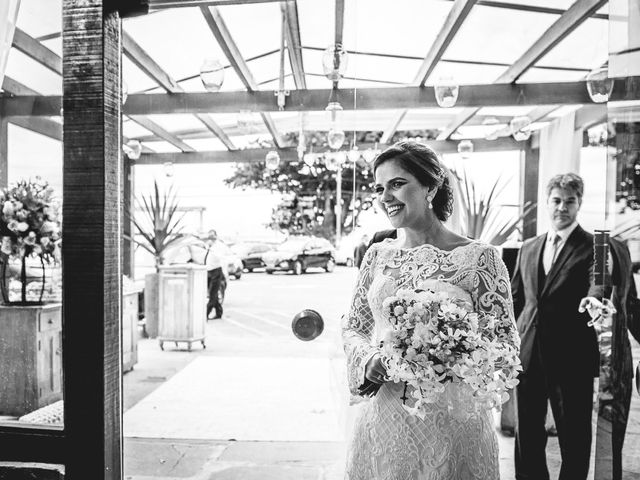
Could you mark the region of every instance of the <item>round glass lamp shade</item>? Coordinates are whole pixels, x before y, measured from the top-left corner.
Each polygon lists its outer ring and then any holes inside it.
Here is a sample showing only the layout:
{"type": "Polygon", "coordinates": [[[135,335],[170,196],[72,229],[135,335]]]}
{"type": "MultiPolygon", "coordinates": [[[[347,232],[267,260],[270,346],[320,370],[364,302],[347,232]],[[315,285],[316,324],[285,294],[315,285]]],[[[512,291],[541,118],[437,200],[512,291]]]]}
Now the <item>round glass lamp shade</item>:
{"type": "Polygon", "coordinates": [[[355,163],[360,159],[360,153],[356,147],[352,148],[347,154],[347,158],[348,158],[350,162],[355,163]]]}
{"type": "Polygon", "coordinates": [[[345,140],[345,134],[343,130],[331,128],[327,135],[327,141],[331,149],[336,150],[341,148],[345,140]]]}
{"type": "Polygon", "coordinates": [[[449,108],[454,107],[457,101],[459,92],[459,86],[454,83],[452,78],[446,77],[447,78],[442,78],[437,81],[434,86],[434,91],[437,104],[443,108],[449,108]]]}
{"type": "Polygon", "coordinates": [[[587,89],[591,99],[595,103],[602,103],[607,102],[613,89],[614,83],[613,79],[609,78],[608,73],[608,69],[603,67],[592,71],[587,75],[586,80],[587,89]]]}
{"type": "Polygon", "coordinates": [[[212,58],[206,58],[204,61],[200,69],[200,78],[206,90],[210,92],[218,92],[223,84],[225,75],[224,67],[218,59],[212,58]]]}
{"type": "Polygon", "coordinates": [[[130,160],[136,160],[140,158],[142,151],[142,147],[141,143],[137,140],[130,140],[125,144],[123,146],[123,150],[130,160]]]}
{"type": "Polygon", "coordinates": [[[340,165],[340,160],[339,156],[334,153],[327,153],[324,160],[326,168],[331,171],[337,171],[340,165]]]}
{"type": "Polygon", "coordinates": [[[471,154],[472,154],[474,150],[474,146],[472,142],[470,140],[466,139],[459,142],[457,148],[458,153],[463,157],[461,158],[469,158],[471,154]]]}
{"type": "Polygon", "coordinates": [[[364,151],[362,155],[366,162],[369,163],[373,162],[375,159],[377,154],[375,150],[368,148],[368,149],[364,151]]]}
{"type": "Polygon", "coordinates": [[[322,59],[323,69],[324,74],[330,81],[338,81],[343,77],[346,71],[348,60],[348,55],[340,43],[335,45],[331,45],[324,51],[322,59]]]}
{"type": "Polygon", "coordinates": [[[280,157],[277,151],[270,151],[266,154],[265,159],[265,163],[266,167],[270,170],[275,170],[279,167],[280,161],[280,157]]]}
{"type": "Polygon", "coordinates": [[[332,123],[336,123],[338,116],[338,114],[343,111],[343,107],[340,103],[336,101],[333,101],[328,103],[327,107],[325,109],[329,114],[329,118],[332,123]]]}
{"type": "Polygon", "coordinates": [[[530,128],[531,123],[531,119],[526,116],[522,116],[518,117],[514,117],[510,122],[509,126],[511,133],[513,137],[516,141],[524,141],[530,138],[532,132],[530,128]]]}

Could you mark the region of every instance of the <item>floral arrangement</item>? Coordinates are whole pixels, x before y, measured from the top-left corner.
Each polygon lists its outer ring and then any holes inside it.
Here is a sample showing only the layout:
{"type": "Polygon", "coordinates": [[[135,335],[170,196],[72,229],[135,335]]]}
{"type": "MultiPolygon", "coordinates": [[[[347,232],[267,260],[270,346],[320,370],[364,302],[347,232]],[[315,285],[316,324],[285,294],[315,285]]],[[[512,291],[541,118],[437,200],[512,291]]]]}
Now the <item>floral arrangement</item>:
{"type": "Polygon", "coordinates": [[[403,397],[403,407],[413,415],[424,418],[429,403],[436,403],[443,397],[447,383],[464,384],[470,388],[476,409],[498,407],[509,399],[507,391],[518,384],[517,376],[521,368],[517,349],[504,341],[500,326],[493,315],[469,311],[466,303],[443,292],[434,293],[428,290],[400,289],[395,296],[384,299],[383,306],[388,311],[391,328],[385,333],[382,343],[383,359],[389,379],[395,382],[405,382],[405,393],[403,397]],[[413,407],[406,404],[406,386],[413,387],[411,395],[415,400],[413,407]]]}
{"type": "MultiPolygon", "coordinates": [[[[45,262],[56,261],[60,237],[59,205],[54,198],[53,188],[38,176],[33,179],[21,180],[0,191],[0,203],[2,207],[0,218],[0,234],[2,241],[0,248],[2,263],[2,277],[0,283],[5,302],[16,299],[10,299],[6,283],[7,277],[7,267],[9,267],[9,273],[18,276],[21,284],[21,297],[18,301],[27,303],[27,290],[33,291],[33,287],[27,288],[28,277],[33,275],[27,275],[28,260],[34,259],[40,264],[42,273],[39,302],[44,292],[45,262]],[[17,257],[20,261],[17,267],[10,260],[17,257]]],[[[18,279],[14,279],[14,285],[18,279]]]]}

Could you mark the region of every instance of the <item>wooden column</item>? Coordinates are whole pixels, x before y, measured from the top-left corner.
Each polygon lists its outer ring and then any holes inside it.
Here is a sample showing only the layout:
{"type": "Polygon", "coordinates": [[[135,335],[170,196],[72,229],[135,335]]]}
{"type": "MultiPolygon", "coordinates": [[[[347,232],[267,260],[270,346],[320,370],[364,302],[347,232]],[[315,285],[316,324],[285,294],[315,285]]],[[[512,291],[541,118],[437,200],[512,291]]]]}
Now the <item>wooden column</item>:
{"type": "Polygon", "coordinates": [[[8,187],[8,120],[4,117],[0,117],[0,188],[8,187]]]}
{"type": "Polygon", "coordinates": [[[63,346],[66,455],[65,462],[65,479],[70,480],[119,480],[122,476],[122,412],[120,358],[121,326],[121,268],[120,264],[121,234],[121,157],[120,104],[121,28],[119,16],[106,7],[107,0],[63,0],[64,163],[63,172],[63,346]]]}
{"type": "Polygon", "coordinates": [[[537,232],[537,212],[540,207],[544,207],[538,203],[545,201],[538,199],[539,173],[539,149],[538,138],[534,134],[527,142],[525,148],[521,152],[521,179],[520,183],[522,187],[520,203],[524,206],[528,201],[536,205],[523,226],[523,240],[536,236],[537,232]]]}

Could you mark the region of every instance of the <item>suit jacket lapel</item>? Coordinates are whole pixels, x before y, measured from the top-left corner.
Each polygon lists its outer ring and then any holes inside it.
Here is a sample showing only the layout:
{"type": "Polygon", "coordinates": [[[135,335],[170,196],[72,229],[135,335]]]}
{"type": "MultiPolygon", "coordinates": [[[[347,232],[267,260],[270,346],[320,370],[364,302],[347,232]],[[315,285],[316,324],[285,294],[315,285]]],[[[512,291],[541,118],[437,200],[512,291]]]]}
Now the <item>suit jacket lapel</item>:
{"type": "Polygon", "coordinates": [[[533,282],[533,291],[537,293],[540,291],[539,278],[539,270],[541,262],[540,261],[546,239],[546,234],[538,237],[534,243],[530,261],[533,266],[532,276],[531,278],[533,282]]]}
{"type": "Polygon", "coordinates": [[[545,283],[541,295],[542,296],[548,291],[559,271],[560,272],[563,266],[570,257],[575,249],[578,238],[581,237],[584,230],[578,225],[569,236],[547,275],[545,283]]]}

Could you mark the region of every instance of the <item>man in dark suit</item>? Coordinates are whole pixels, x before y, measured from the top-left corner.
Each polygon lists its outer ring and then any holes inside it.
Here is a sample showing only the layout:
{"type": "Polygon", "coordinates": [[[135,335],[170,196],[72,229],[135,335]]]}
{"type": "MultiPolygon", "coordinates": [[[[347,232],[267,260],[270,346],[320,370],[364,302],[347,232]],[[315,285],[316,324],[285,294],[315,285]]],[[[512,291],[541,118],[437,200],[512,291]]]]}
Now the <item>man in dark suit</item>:
{"type": "Polygon", "coordinates": [[[587,313],[578,313],[578,306],[584,296],[598,296],[599,291],[592,285],[593,253],[593,237],[577,224],[577,215],[581,205],[584,187],[582,179],[577,175],[570,173],[553,177],[546,186],[547,207],[552,227],[550,231],[524,243],[519,254],[512,282],[514,308],[521,340],[520,356],[523,368],[516,394],[517,416],[515,452],[516,479],[521,480],[549,480],[545,453],[547,438],[545,423],[548,401],[551,405],[559,438],[562,462],[559,480],[582,480],[587,478],[591,443],[591,421],[594,377],[599,374],[599,354],[595,330],[587,325],[590,318],[587,313]]]}

